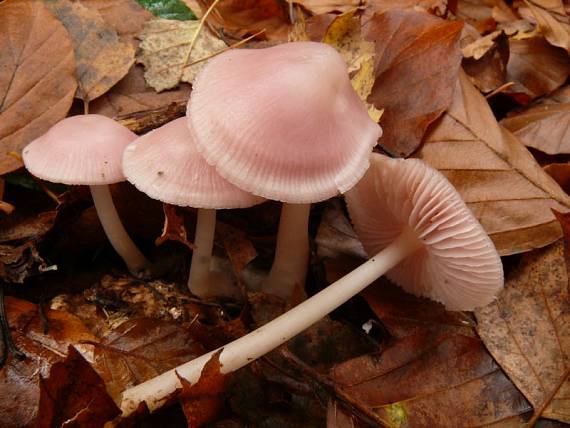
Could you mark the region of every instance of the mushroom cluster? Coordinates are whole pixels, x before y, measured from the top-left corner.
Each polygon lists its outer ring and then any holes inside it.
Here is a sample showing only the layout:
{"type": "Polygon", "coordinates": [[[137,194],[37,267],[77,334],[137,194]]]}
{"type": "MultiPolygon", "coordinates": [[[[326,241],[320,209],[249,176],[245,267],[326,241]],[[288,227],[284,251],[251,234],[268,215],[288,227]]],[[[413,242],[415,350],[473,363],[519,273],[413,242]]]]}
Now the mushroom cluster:
{"type": "MultiPolygon", "coordinates": [[[[40,178],[72,184],[91,184],[93,197],[108,237],[133,272],[149,265],[123,230],[104,224],[108,216],[118,219],[108,192],[101,185],[126,179],[152,198],[171,204],[199,208],[194,250],[188,284],[191,292],[203,298],[215,293],[213,286],[219,281],[210,268],[217,209],[250,207],[268,198],[283,202],[274,261],[262,290],[285,297],[304,284],[309,258],[308,222],[311,203],[346,193],[348,210],[357,233],[371,257],[365,264],[274,320],[224,347],[219,357],[224,373],[236,370],[278,346],[322,318],[384,274],[410,292],[439,301],[451,310],[470,310],[490,303],[503,285],[502,263],[490,239],[445,177],[418,159],[394,159],[371,153],[382,133],[351,86],[344,61],[332,47],[315,42],[295,42],[264,49],[233,49],[210,60],[195,81],[186,116],[138,138],[111,120],[92,115],[68,118],[23,150],[26,167],[40,178]],[[92,138],[89,126],[97,126],[100,137],[92,138]],[[114,215],[104,215],[101,201],[114,215]],[[61,159],[54,169],[49,158],[61,159]],[[74,167],[84,175],[76,177],[74,167]]],[[[122,408],[128,414],[144,400],[152,411],[180,385],[177,373],[194,383],[214,351],[124,392],[122,408]]]]}

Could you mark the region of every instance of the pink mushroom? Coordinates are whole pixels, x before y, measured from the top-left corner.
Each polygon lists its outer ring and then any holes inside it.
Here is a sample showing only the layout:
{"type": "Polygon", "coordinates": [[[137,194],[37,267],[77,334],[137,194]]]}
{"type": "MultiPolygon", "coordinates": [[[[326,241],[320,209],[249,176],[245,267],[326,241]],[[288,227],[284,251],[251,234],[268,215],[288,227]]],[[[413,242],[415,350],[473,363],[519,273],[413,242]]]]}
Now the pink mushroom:
{"type": "Polygon", "coordinates": [[[179,118],[133,141],[124,151],[123,162],[123,169],[128,181],[152,198],[178,206],[189,206],[198,208],[198,215],[195,238],[196,249],[193,254],[188,283],[190,291],[197,296],[206,297],[223,288],[219,282],[224,280],[218,277],[213,279],[210,267],[216,220],[216,209],[229,208],[246,208],[262,202],[264,199],[253,195],[238,188],[221,177],[198,153],[194,141],[186,124],[186,119],[179,118]]]}
{"type": "Polygon", "coordinates": [[[365,107],[352,87],[342,58],[331,46],[313,42],[295,42],[264,49],[233,49],[212,59],[195,80],[187,111],[189,127],[195,136],[198,149],[208,163],[214,166],[219,174],[235,185],[256,195],[284,202],[278,234],[275,260],[263,290],[285,297],[291,293],[295,285],[303,285],[308,267],[308,218],[311,204],[345,192],[357,183],[369,166],[369,156],[381,133],[381,128],[369,117],[365,107]]]}
{"type": "MultiPolygon", "coordinates": [[[[347,194],[349,210],[357,231],[366,246],[374,255],[361,266],[294,308],[250,333],[224,346],[219,358],[223,374],[236,370],[274,349],[322,318],[362,290],[386,272],[408,290],[437,299],[453,310],[470,310],[490,303],[501,289],[504,281],[501,261],[491,241],[450,183],[438,172],[419,160],[390,159],[376,154],[372,156],[372,165],[363,180],[347,194]]],[[[131,412],[144,400],[152,411],[159,407],[169,395],[180,385],[178,375],[194,383],[206,363],[218,349],[189,362],[124,392],[121,406],[125,413],[131,412]]]]}
{"type": "Polygon", "coordinates": [[[66,118],[50,128],[48,132],[27,145],[22,152],[25,166],[35,176],[47,181],[72,185],[88,185],[90,189],[99,218],[109,241],[134,275],[141,276],[147,275],[150,270],[150,264],[129,237],[123,226],[113,203],[108,184],[125,181],[121,166],[122,155],[126,146],[138,136],[106,116],[92,114],[66,118]]]}

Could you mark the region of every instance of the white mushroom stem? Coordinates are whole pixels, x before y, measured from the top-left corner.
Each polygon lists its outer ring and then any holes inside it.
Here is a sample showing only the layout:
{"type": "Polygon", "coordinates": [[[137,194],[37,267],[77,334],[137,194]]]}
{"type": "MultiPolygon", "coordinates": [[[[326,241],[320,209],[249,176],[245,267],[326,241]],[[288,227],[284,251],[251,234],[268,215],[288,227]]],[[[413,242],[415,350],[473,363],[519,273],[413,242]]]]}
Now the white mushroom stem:
{"type": "MultiPolygon", "coordinates": [[[[237,370],[276,348],[324,317],[370,284],[423,245],[413,231],[409,230],[400,235],[392,244],[353,271],[294,308],[248,334],[224,346],[219,358],[222,365],[221,372],[228,373],[237,370]]],[[[151,411],[160,408],[170,394],[181,386],[176,373],[193,383],[197,381],[204,366],[218,349],[217,349],[123,392],[121,407],[125,414],[130,414],[144,400],[151,411]]]]}
{"type": "Polygon", "coordinates": [[[112,199],[111,193],[108,185],[90,185],[90,189],[94,203],[99,219],[107,237],[115,250],[123,259],[131,273],[136,276],[142,276],[150,273],[150,263],[144,256],[128,235],[121,222],[112,199]]]}
{"type": "Polygon", "coordinates": [[[309,254],[308,227],[310,208],[310,204],[292,204],[284,203],[282,207],[274,261],[268,277],[265,281],[262,288],[264,292],[286,298],[291,295],[296,286],[303,288],[308,268],[309,254]]]}
{"type": "Polygon", "coordinates": [[[211,262],[215,231],[216,221],[216,209],[198,209],[197,219],[194,243],[196,247],[193,252],[188,282],[188,288],[195,296],[203,297],[207,295],[209,290],[211,262]]]}

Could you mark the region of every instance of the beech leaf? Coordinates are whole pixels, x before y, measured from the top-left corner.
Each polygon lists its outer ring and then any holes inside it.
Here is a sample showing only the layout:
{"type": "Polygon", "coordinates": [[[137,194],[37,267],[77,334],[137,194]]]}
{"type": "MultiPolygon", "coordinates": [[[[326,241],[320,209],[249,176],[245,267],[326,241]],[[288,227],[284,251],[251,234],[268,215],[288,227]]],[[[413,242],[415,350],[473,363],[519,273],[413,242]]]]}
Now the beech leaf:
{"type": "Polygon", "coordinates": [[[374,16],[367,24],[364,36],[367,40],[374,41],[376,46],[375,67],[375,82],[368,100],[378,109],[386,109],[380,122],[384,132],[381,143],[385,148],[401,156],[407,156],[417,149],[427,127],[445,111],[452,99],[453,85],[456,80],[461,60],[461,52],[459,48],[459,38],[463,24],[457,21],[446,21],[423,12],[396,9],[374,16]]]}
{"type": "Polygon", "coordinates": [[[72,2],[68,0],[44,0],[51,11],[64,25],[71,37],[77,63],[76,73],[79,83],[76,97],[88,101],[92,101],[106,92],[121,79],[125,76],[134,63],[134,48],[130,43],[121,41],[116,31],[107,25],[98,12],[83,5],[79,2],[72,2]]]}
{"type": "Polygon", "coordinates": [[[71,105],[77,85],[74,75],[75,63],[71,42],[65,29],[58,20],[54,18],[40,1],[28,0],[19,0],[0,3],[0,81],[0,174],[8,173],[22,166],[21,162],[7,153],[13,151],[19,153],[25,145],[46,132],[54,124],[65,117],[71,105]]]}
{"type": "Polygon", "coordinates": [[[553,208],[566,213],[570,207],[570,197],[566,195],[554,180],[544,172],[524,146],[509,132],[498,125],[485,99],[462,72],[454,94],[454,100],[446,113],[426,138],[419,156],[436,168],[443,172],[459,192],[492,239],[501,255],[513,254],[548,245],[561,237],[561,228],[549,209],[553,208]]]}
{"type": "Polygon", "coordinates": [[[537,410],[544,404],[548,405],[541,414],[545,417],[570,423],[570,381],[567,377],[570,364],[570,304],[568,267],[565,260],[563,243],[559,241],[549,247],[537,250],[523,256],[518,267],[507,276],[505,288],[495,302],[475,312],[478,323],[477,331],[491,353],[516,385],[537,410]],[[564,375],[566,379],[549,404],[546,401],[560,383],[564,375]]]}
{"type": "Polygon", "coordinates": [[[538,23],[539,29],[544,35],[548,42],[555,46],[563,48],[570,54],[570,24],[560,22],[554,18],[550,12],[535,5],[529,1],[525,1],[538,23]]]}

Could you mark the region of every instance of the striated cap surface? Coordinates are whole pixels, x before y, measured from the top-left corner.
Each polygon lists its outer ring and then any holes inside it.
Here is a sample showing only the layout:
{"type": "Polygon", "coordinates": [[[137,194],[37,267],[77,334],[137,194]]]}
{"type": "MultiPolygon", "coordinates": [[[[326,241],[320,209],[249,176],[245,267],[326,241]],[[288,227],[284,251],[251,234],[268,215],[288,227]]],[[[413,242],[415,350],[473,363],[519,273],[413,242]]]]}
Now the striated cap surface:
{"type": "Polygon", "coordinates": [[[322,43],[308,42],[295,42],[264,49],[233,49],[212,59],[195,80],[187,111],[189,125],[196,138],[198,149],[208,163],[214,166],[221,175],[242,189],[263,197],[291,203],[304,203],[320,201],[347,191],[359,180],[369,166],[369,156],[381,133],[380,127],[369,117],[366,109],[351,85],[343,58],[331,47],[322,43]]]}
{"type": "Polygon", "coordinates": [[[236,187],[223,178],[201,157],[196,148],[195,143],[187,126],[185,117],[173,121],[138,138],[125,149],[123,159],[123,169],[127,180],[152,198],[175,205],[217,209],[226,208],[244,208],[263,202],[263,198],[255,196],[236,187]]]}
{"type": "Polygon", "coordinates": [[[65,118],[49,129],[47,133],[28,144],[23,151],[23,160],[26,167],[32,174],[46,181],[75,185],[101,185],[125,181],[121,165],[123,151],[127,145],[138,136],[108,117],[92,114],[65,118]]]}
{"type": "Polygon", "coordinates": [[[492,301],[503,286],[504,280],[501,260],[492,242],[454,188],[442,174],[418,159],[391,159],[374,153],[371,159],[371,167],[363,178],[346,196],[349,212],[357,233],[369,255],[375,254],[390,244],[406,228],[412,229],[423,244],[421,248],[390,271],[386,276],[412,294],[428,297],[442,303],[450,310],[469,310],[486,305],[492,301]]]}

